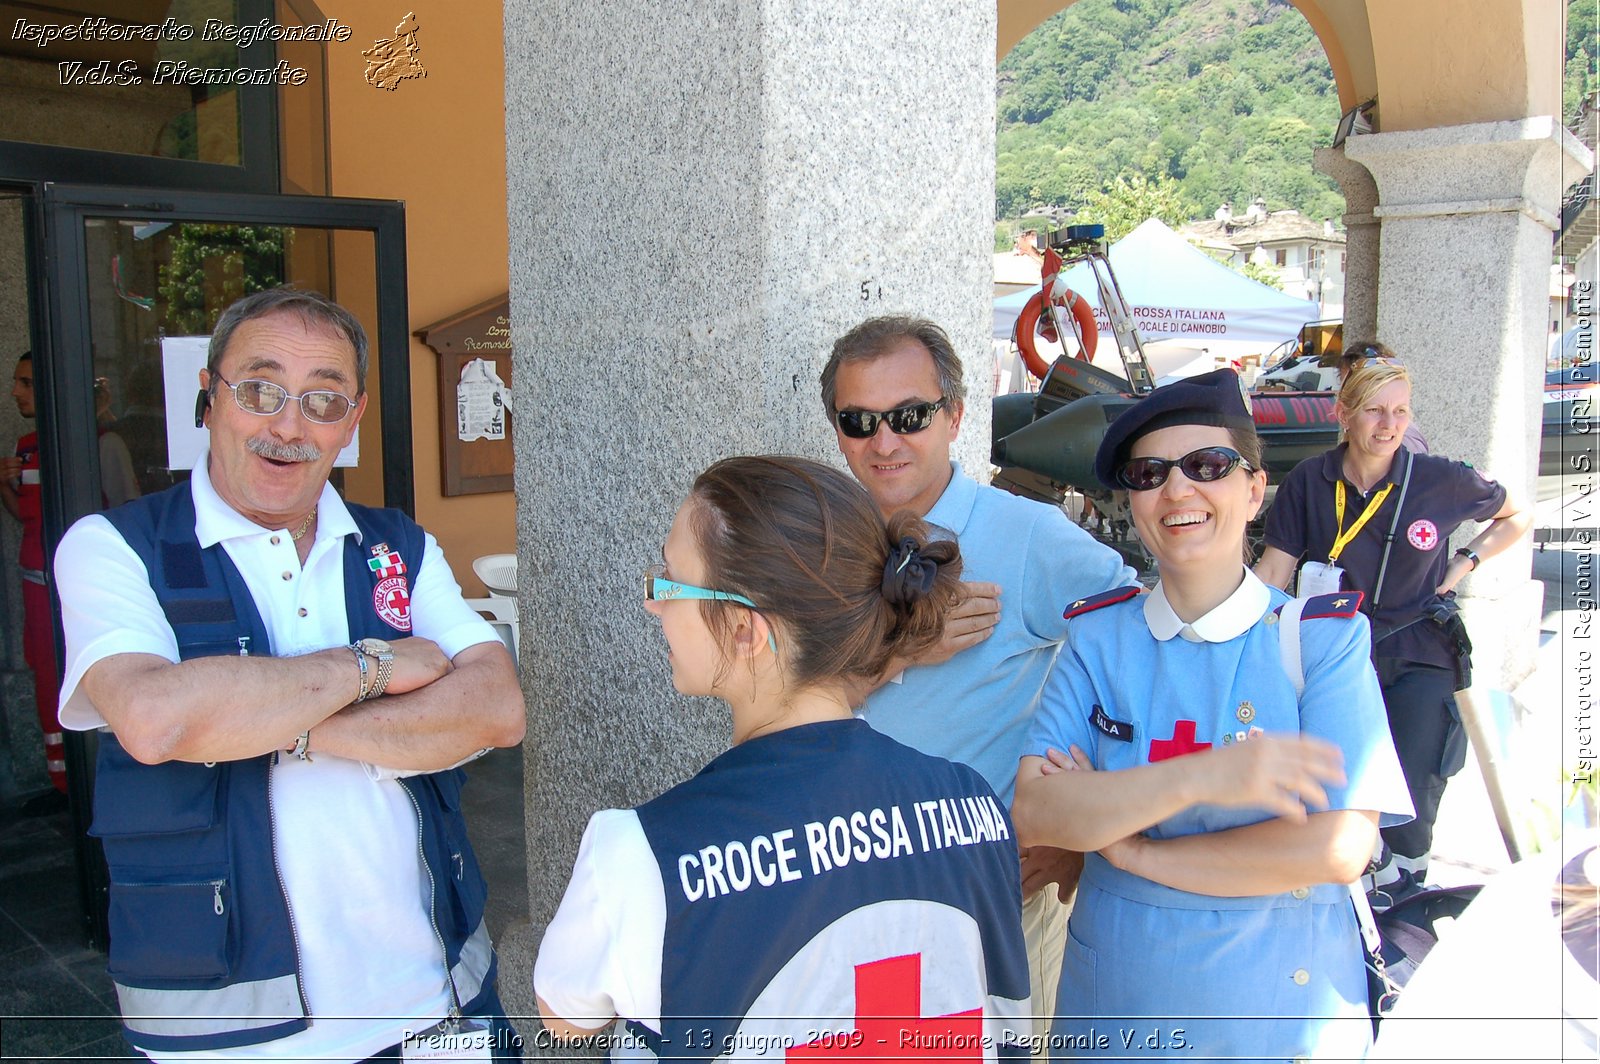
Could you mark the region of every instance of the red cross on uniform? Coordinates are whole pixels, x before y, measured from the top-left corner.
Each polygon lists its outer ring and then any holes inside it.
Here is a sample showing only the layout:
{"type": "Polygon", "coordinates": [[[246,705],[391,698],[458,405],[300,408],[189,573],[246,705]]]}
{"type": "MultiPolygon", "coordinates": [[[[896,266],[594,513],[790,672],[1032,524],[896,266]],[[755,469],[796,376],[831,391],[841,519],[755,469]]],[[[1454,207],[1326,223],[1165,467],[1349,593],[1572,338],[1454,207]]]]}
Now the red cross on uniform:
{"type": "Polygon", "coordinates": [[[1150,744],[1148,760],[1152,763],[1210,749],[1212,744],[1208,742],[1195,742],[1196,722],[1192,720],[1180,720],[1175,722],[1173,738],[1169,739],[1153,739],[1150,744]]]}
{"type": "Polygon", "coordinates": [[[857,1038],[835,1036],[786,1050],[788,1060],[853,1060],[933,1058],[978,1061],[984,1059],[982,1008],[924,1019],[921,1014],[921,954],[912,954],[855,966],[856,998],[855,1013],[857,1038]]]}
{"type": "Polygon", "coordinates": [[[385,605],[397,613],[404,614],[409,608],[409,597],[407,591],[403,588],[398,588],[386,594],[385,605]]]}

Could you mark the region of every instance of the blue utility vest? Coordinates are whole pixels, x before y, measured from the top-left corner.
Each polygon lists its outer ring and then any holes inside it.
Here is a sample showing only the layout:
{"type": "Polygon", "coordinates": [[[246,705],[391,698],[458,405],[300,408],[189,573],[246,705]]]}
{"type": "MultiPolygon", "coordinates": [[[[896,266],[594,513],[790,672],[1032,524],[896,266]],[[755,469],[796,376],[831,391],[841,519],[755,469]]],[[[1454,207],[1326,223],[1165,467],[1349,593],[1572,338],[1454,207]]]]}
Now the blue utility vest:
{"type": "MultiPolygon", "coordinates": [[[[855,719],[804,725],[744,742],[724,753],[694,777],[635,810],[661,872],[666,904],[661,979],[661,1032],[630,1019],[628,1031],[661,1058],[708,1061],[720,1055],[741,1056],[739,1030],[756,999],[798,952],[819,945],[829,969],[848,964],[825,936],[849,936],[831,925],[854,912],[882,902],[918,902],[916,943],[952,942],[943,905],[972,917],[979,933],[988,999],[970,1002],[991,1016],[992,997],[1017,1002],[1012,1019],[1027,1011],[1029,976],[1021,923],[1019,866],[1015,838],[1005,811],[981,776],[970,768],[913,751],[855,719]],[[809,851],[807,824],[830,831],[828,867],[819,872],[809,851]],[[893,844],[892,808],[900,811],[910,849],[893,844]]],[[[803,1018],[814,1029],[851,1031],[858,1021],[847,1009],[842,1015],[803,1018]]],[[[885,1057],[898,1054],[899,1046],[854,1045],[846,1038],[838,1046],[885,1057]]],[[[993,1048],[1002,1058],[1026,1056],[1026,1047],[1002,1042],[993,1048]]],[[[917,1004],[905,998],[905,1015],[896,1007],[896,1025],[909,1019],[917,1004]]],[[[858,998],[858,1014],[876,1011],[858,998]]]]}
{"type": "MultiPolygon", "coordinates": [[[[311,1015],[301,987],[295,930],[275,860],[270,788],[277,753],[213,764],[171,761],[149,766],[133,759],[108,728],[100,732],[91,834],[101,837],[110,874],[110,972],[116,986],[126,1036],[134,1046],[151,1051],[216,1050],[271,1041],[307,1028],[311,1015]]],[[[152,587],[177,638],[181,660],[224,655],[272,655],[269,636],[243,578],[221,544],[199,548],[191,487],[185,483],[103,513],[147,567],[152,587]]],[[[431,915],[456,1003],[469,1015],[485,1000],[494,1000],[494,955],[483,919],[487,888],[468,840],[459,802],[465,772],[455,769],[400,779],[419,815],[419,849],[431,883],[431,915]]],[[[372,597],[378,578],[362,548],[386,542],[419,567],[425,554],[423,530],[401,512],[346,504],[363,537],[344,537],[345,606],[352,639],[408,637],[378,617],[372,597]]]]}

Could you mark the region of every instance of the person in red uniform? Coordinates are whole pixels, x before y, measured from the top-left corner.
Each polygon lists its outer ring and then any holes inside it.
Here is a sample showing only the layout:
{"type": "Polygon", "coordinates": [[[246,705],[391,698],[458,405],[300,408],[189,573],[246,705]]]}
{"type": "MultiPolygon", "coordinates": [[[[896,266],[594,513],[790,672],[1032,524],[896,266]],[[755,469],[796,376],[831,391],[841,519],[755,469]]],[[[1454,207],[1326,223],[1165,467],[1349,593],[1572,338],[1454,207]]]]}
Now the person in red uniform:
{"type": "MultiPolygon", "coordinates": [[[[61,728],[57,717],[58,683],[50,599],[45,580],[45,555],[43,537],[38,434],[31,431],[18,439],[14,455],[0,458],[0,503],[22,526],[19,560],[24,611],[23,647],[25,662],[33,674],[37,712],[43,737],[47,771],[54,789],[27,801],[22,808],[25,815],[45,815],[66,808],[66,780],[61,728]]],[[[12,395],[23,418],[36,417],[31,352],[22,353],[14,373],[12,395]]]]}

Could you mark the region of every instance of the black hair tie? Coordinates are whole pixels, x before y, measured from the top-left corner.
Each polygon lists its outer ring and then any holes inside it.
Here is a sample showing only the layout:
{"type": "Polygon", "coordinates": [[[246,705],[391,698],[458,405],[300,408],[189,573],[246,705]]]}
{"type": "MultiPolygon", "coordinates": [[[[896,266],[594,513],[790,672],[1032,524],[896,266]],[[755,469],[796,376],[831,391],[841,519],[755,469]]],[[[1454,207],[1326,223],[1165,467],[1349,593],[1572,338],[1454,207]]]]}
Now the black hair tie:
{"type": "Polygon", "coordinates": [[[935,582],[938,566],[934,560],[923,557],[916,542],[911,537],[905,537],[891,552],[885,565],[881,588],[882,595],[892,605],[908,605],[931,591],[935,582]]]}

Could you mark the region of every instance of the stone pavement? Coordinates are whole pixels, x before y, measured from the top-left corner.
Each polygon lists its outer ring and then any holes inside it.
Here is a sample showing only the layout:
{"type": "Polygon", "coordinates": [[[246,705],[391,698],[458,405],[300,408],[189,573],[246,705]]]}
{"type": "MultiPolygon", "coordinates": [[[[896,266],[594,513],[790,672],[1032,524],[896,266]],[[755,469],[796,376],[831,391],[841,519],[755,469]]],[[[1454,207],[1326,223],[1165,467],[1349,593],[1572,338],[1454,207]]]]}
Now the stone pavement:
{"type": "MultiPolygon", "coordinates": [[[[1593,546],[1572,541],[1552,542],[1534,552],[1533,576],[1544,583],[1544,611],[1534,672],[1509,695],[1487,708],[1503,727],[1507,716],[1515,717],[1514,729],[1502,763],[1502,783],[1525,849],[1532,850],[1538,841],[1594,823],[1591,809],[1563,808],[1580,749],[1574,726],[1580,694],[1580,655],[1592,653],[1596,635],[1591,629],[1594,595],[1593,546]],[[1585,596],[1587,611],[1577,608],[1585,596]]],[[[1438,818],[1429,879],[1443,886],[1479,882],[1512,863],[1506,842],[1498,827],[1478,758],[1473,756],[1447,789],[1438,818]]],[[[1585,696],[1593,698],[1592,680],[1585,696]]],[[[1595,756],[1591,737],[1588,758],[1595,756]]]]}
{"type": "MultiPolygon", "coordinates": [[[[120,1034],[114,995],[104,955],[90,948],[81,922],[68,814],[25,820],[10,808],[0,810],[0,1061],[146,1059],[132,1052],[120,1034]]],[[[521,750],[495,750],[467,768],[471,783],[463,790],[463,804],[473,844],[490,887],[487,918],[492,936],[499,942],[511,924],[526,922],[527,903],[521,750]]]]}

